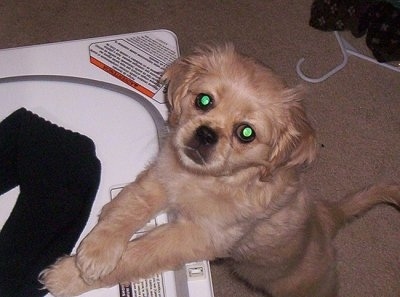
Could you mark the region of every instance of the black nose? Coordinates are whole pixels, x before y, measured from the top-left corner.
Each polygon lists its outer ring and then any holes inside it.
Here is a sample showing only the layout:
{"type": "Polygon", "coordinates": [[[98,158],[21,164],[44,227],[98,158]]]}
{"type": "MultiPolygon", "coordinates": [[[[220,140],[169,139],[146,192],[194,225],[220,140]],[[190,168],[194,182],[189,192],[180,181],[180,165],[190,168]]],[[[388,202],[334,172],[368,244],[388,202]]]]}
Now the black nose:
{"type": "Polygon", "coordinates": [[[218,136],[215,132],[214,130],[207,126],[200,126],[196,131],[196,136],[199,142],[203,145],[212,145],[218,142],[218,136]]]}

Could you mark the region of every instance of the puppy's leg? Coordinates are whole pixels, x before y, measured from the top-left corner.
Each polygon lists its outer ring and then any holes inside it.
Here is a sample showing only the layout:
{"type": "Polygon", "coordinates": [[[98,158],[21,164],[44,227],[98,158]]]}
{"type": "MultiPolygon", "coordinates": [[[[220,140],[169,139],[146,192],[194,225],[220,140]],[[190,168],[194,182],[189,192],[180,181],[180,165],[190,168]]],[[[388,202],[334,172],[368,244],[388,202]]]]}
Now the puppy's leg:
{"type": "Polygon", "coordinates": [[[41,274],[41,281],[48,290],[55,296],[60,297],[75,296],[96,288],[113,286],[119,283],[126,283],[150,276],[162,271],[175,269],[185,263],[204,259],[212,260],[215,256],[215,250],[207,233],[191,223],[171,223],[159,227],[146,235],[129,243],[127,248],[121,259],[115,269],[109,274],[88,284],[83,279],[78,268],[75,264],[75,256],[66,257],[61,259],[55,264],[41,274]]]}
{"type": "Polygon", "coordinates": [[[99,218],[99,222],[79,246],[77,251],[76,262],[78,267],[81,271],[81,275],[88,284],[111,272],[116,266],[128,244],[129,241],[134,232],[138,230],[165,206],[166,199],[163,187],[158,183],[156,178],[152,174],[150,169],[141,174],[135,182],[125,187],[118,196],[109,203],[105,205],[99,218]]]}
{"type": "Polygon", "coordinates": [[[151,276],[162,271],[171,270],[175,270],[186,263],[201,260],[212,260],[218,255],[208,234],[195,224],[184,222],[186,223],[171,223],[161,226],[137,240],[130,242],[126,250],[116,268],[109,274],[102,278],[103,284],[109,286],[118,283],[123,283],[151,276]]]}

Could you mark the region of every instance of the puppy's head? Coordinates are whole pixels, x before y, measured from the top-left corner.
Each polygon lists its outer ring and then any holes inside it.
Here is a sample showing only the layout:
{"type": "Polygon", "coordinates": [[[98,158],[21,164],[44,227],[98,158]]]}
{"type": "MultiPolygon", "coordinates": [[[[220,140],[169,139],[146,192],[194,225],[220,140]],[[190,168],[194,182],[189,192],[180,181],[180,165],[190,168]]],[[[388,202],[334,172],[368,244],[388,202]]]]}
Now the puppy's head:
{"type": "Polygon", "coordinates": [[[299,100],[298,90],[287,88],[285,84],[265,66],[251,58],[237,53],[231,44],[220,46],[199,48],[190,55],[179,59],[168,68],[163,76],[164,83],[168,83],[168,99],[170,107],[169,123],[172,134],[172,143],[181,163],[188,169],[204,174],[219,176],[232,174],[236,171],[252,167],[260,169],[260,178],[264,179],[277,168],[283,166],[295,166],[312,161],[315,155],[315,144],[314,131],[309,123],[299,100]]]}

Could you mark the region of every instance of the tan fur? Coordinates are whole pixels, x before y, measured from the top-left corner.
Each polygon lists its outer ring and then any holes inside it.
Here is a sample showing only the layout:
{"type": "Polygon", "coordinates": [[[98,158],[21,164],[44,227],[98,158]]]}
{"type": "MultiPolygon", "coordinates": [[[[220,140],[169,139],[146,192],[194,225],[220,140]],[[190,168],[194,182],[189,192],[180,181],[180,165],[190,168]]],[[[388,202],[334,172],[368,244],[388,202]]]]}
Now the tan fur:
{"type": "Polygon", "coordinates": [[[141,175],[102,210],[98,223],[80,245],[76,255],[62,258],[39,276],[43,284],[54,296],[73,296],[95,288],[111,286],[121,282],[134,281],[161,271],[174,269],[188,262],[205,259],[212,260],[218,257],[229,257],[233,259],[234,269],[238,276],[254,286],[277,297],[303,296],[336,297],[335,252],[331,242],[339,227],[351,217],[367,210],[378,202],[400,203],[400,187],[396,185],[378,185],[354,195],[336,204],[311,200],[301,178],[301,166],[314,161],[316,148],[314,132],[300,102],[298,89],[290,89],[266,67],[250,58],[237,53],[231,45],[200,48],[172,64],[162,78],[168,85],[168,98],[171,109],[169,119],[170,131],[157,158],[141,175]],[[129,241],[132,235],[160,211],[168,211],[174,219],[169,223],[159,227],[137,240],[129,241]],[[243,123],[251,125],[256,133],[255,139],[248,143],[241,142],[236,135],[236,129],[243,123]],[[195,98],[200,93],[210,94],[214,100],[212,107],[205,111],[195,107],[195,98]],[[207,141],[199,137],[199,127],[207,127],[206,131],[211,134],[207,141]]]}

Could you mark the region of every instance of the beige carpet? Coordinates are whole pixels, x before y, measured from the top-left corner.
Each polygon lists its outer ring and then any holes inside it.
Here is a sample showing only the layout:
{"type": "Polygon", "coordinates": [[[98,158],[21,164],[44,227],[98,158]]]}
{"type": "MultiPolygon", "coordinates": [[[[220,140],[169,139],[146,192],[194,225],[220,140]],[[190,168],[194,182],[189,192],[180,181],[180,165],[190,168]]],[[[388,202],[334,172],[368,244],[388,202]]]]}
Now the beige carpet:
{"type": "MultiPolygon", "coordinates": [[[[310,76],[320,76],[341,62],[340,52],[333,34],[318,31],[308,26],[311,0],[209,1],[141,1],[113,0],[109,1],[43,0],[1,0],[0,5],[0,48],[12,47],[165,28],[173,31],[177,34],[183,55],[199,42],[218,41],[233,41],[239,49],[260,59],[284,76],[290,85],[304,84],[308,89],[305,104],[318,132],[320,147],[319,159],[306,175],[312,195],[326,199],[337,199],[354,190],[379,180],[400,180],[400,74],[353,57],[342,71],[321,84],[310,84],[302,81],[295,72],[295,66],[300,57],[306,57],[304,69],[310,76]]],[[[337,237],[338,267],[340,278],[340,297],[400,297],[400,213],[387,206],[380,206],[342,230],[337,237]]],[[[225,265],[212,265],[215,297],[253,297],[261,295],[250,290],[231,276],[225,265]]],[[[364,42],[357,40],[356,44],[365,50],[364,42]]]]}

